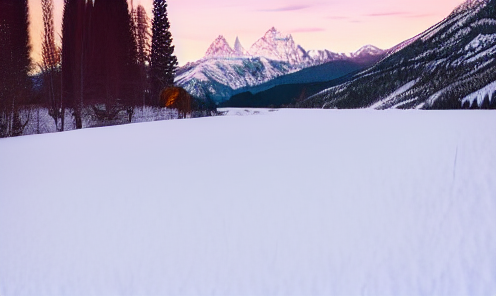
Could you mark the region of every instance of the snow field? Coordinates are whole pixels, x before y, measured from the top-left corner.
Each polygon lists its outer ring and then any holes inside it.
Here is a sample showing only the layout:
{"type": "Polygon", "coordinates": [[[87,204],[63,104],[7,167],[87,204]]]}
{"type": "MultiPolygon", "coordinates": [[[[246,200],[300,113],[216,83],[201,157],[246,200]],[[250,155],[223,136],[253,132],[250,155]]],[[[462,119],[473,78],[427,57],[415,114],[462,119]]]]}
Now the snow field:
{"type": "MultiPolygon", "coordinates": [[[[389,111],[281,110],[273,112],[265,109],[252,116],[230,116],[145,123],[0,140],[0,295],[493,295],[496,291],[496,154],[495,117],[493,111],[389,111]]],[[[229,109],[228,115],[256,113],[252,110],[229,109]]]]}

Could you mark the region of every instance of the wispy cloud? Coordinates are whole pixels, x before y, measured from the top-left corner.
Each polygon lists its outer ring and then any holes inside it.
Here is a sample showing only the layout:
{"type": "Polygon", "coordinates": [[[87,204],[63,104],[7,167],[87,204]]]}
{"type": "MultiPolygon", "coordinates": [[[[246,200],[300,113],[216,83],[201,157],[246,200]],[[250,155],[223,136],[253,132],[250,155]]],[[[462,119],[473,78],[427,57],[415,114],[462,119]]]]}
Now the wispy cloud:
{"type": "Polygon", "coordinates": [[[416,14],[411,12],[399,11],[394,11],[392,12],[383,12],[367,14],[366,14],[362,16],[369,17],[388,17],[399,16],[407,18],[423,18],[433,16],[433,14],[416,14]]]}
{"type": "Polygon", "coordinates": [[[420,18],[431,17],[435,15],[433,14],[410,14],[412,15],[408,15],[404,17],[413,18],[420,18]]]}
{"type": "Polygon", "coordinates": [[[310,5],[294,5],[290,6],[286,6],[272,9],[261,9],[257,11],[264,12],[280,12],[293,11],[306,9],[312,6],[310,5]]]}
{"type": "Polygon", "coordinates": [[[326,30],[323,28],[297,28],[289,31],[292,33],[304,33],[317,32],[321,32],[326,30]]]}
{"type": "Polygon", "coordinates": [[[400,12],[385,12],[373,13],[364,15],[364,16],[371,17],[377,17],[394,16],[401,16],[408,15],[408,13],[407,12],[403,12],[399,11],[400,12]]]}
{"type": "Polygon", "coordinates": [[[350,18],[346,16],[327,16],[329,17],[325,17],[325,19],[338,20],[345,20],[350,18]]]}

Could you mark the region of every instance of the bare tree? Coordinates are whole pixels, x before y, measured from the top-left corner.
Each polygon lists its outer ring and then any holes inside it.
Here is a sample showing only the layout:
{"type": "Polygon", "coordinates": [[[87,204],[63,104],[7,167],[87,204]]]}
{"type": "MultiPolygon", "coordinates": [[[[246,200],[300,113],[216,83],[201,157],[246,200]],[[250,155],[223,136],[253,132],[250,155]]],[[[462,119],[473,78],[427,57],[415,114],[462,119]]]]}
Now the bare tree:
{"type": "Polygon", "coordinates": [[[150,20],[143,6],[142,5],[138,5],[137,9],[133,9],[133,25],[135,41],[137,46],[137,61],[139,69],[139,84],[138,91],[142,98],[143,104],[144,106],[146,102],[146,95],[149,90],[148,76],[147,74],[148,70],[148,66],[150,62],[151,39],[150,26],[150,20]]]}
{"type": "Polygon", "coordinates": [[[64,117],[61,106],[60,87],[60,65],[61,61],[60,52],[55,43],[54,33],[53,10],[53,0],[41,0],[42,7],[44,28],[43,32],[42,55],[42,69],[45,93],[47,101],[50,116],[54,119],[56,127],[58,131],[63,131],[64,127],[62,118],[64,117]],[[61,125],[57,124],[61,118],[61,125]]]}

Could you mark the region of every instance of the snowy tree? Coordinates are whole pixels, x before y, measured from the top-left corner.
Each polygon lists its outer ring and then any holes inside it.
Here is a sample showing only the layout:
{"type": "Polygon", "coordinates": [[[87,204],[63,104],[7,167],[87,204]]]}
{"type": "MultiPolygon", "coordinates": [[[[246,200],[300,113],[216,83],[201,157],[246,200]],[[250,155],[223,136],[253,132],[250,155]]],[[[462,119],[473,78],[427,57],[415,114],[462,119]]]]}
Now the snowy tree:
{"type": "Polygon", "coordinates": [[[160,91],[174,84],[175,71],[178,63],[175,55],[173,55],[174,47],[172,44],[172,36],[170,32],[170,24],[167,15],[167,5],[166,0],[154,0],[153,5],[154,5],[153,12],[154,16],[152,24],[152,37],[151,60],[151,69],[152,99],[151,103],[155,105],[157,104],[160,91]]]}

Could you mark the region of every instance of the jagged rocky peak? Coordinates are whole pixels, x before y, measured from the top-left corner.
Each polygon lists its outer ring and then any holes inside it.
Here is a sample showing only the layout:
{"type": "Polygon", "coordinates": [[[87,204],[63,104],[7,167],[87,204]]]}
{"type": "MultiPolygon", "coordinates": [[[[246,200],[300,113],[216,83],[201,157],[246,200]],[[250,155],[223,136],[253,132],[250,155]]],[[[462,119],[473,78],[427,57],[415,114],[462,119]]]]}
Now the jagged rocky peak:
{"type": "Polygon", "coordinates": [[[235,52],[230,46],[224,37],[225,36],[219,35],[210,46],[207,51],[205,57],[205,58],[224,57],[231,57],[236,55],[235,52]]]}
{"type": "Polygon", "coordinates": [[[241,43],[238,37],[236,37],[234,48],[235,55],[238,56],[247,56],[248,54],[248,53],[244,48],[241,43]]]}
{"type": "Polygon", "coordinates": [[[277,38],[281,36],[282,35],[280,31],[279,31],[274,27],[273,27],[269,29],[264,36],[264,37],[271,38],[277,38]]]}
{"type": "Polygon", "coordinates": [[[250,54],[254,56],[262,56],[272,60],[285,61],[290,63],[294,65],[298,64],[302,62],[301,57],[298,48],[294,42],[291,35],[287,35],[285,36],[278,31],[275,27],[273,27],[267,31],[264,36],[252,45],[249,51],[250,54]]]}

